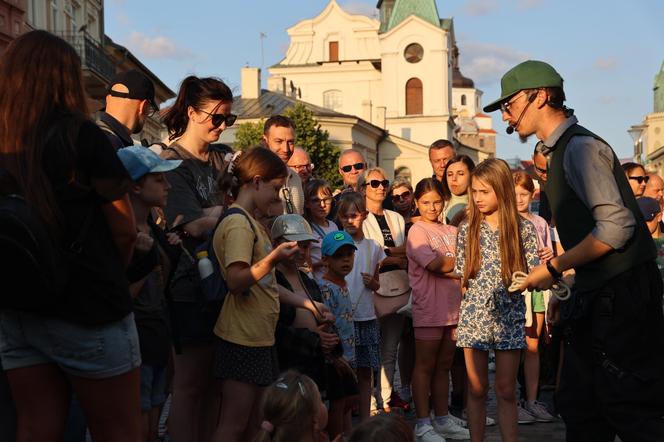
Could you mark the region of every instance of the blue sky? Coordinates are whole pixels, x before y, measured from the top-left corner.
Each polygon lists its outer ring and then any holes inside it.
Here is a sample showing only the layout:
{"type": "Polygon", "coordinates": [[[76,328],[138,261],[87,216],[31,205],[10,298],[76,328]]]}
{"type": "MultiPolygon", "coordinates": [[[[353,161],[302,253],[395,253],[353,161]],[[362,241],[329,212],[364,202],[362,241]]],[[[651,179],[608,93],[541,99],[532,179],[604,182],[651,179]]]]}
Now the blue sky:
{"type": "MultiPolygon", "coordinates": [[[[584,125],[606,139],[622,158],[632,155],[632,141],[626,130],[653,110],[653,80],[664,59],[664,2],[660,0],[436,0],[440,17],[453,17],[457,41],[461,52],[461,70],[484,91],[484,105],[499,96],[501,74],[517,63],[528,58],[544,60],[554,65],[564,78],[568,103],[584,125]]],[[[105,32],[115,41],[126,46],[171,88],[176,91],[181,80],[189,74],[218,76],[239,92],[241,66],[261,66],[261,32],[268,36],[264,40],[264,68],[282,59],[290,41],[285,30],[300,20],[316,16],[327,5],[327,0],[192,0],[180,3],[151,0],[106,0],[105,5],[105,32]]],[[[522,145],[514,136],[508,137],[504,132],[505,124],[494,114],[494,127],[497,131],[498,156],[505,158],[529,157],[533,144],[522,145]]],[[[376,0],[337,0],[348,12],[375,14],[376,0]]]]}

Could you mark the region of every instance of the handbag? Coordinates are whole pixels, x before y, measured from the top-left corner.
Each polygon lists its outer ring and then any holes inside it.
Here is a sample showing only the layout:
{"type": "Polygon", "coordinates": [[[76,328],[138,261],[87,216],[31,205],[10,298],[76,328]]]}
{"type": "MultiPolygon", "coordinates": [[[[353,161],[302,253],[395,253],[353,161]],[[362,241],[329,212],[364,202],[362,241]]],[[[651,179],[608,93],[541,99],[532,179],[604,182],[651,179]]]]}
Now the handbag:
{"type": "MultiPolygon", "coordinates": [[[[376,314],[379,318],[396,313],[410,303],[411,291],[410,284],[407,271],[403,269],[396,269],[379,274],[379,278],[380,288],[374,292],[373,297],[376,314]]],[[[388,217],[385,218],[391,231],[394,232],[388,217]]]]}

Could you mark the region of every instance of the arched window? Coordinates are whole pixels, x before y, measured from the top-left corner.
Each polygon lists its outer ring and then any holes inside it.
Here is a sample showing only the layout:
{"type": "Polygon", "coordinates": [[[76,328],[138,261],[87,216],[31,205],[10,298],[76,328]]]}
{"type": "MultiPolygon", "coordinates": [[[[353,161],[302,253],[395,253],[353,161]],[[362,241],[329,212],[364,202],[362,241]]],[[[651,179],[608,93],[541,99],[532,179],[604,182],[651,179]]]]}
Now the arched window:
{"type": "Polygon", "coordinates": [[[421,80],[417,78],[412,78],[407,81],[406,86],[406,115],[417,115],[423,113],[423,86],[421,80]]]}
{"type": "Polygon", "coordinates": [[[323,93],[323,106],[326,108],[337,111],[341,111],[343,104],[343,93],[339,90],[328,90],[323,93]]]}
{"type": "Polygon", "coordinates": [[[461,96],[461,105],[464,106],[467,104],[466,95],[464,94],[462,95],[461,96]]]}

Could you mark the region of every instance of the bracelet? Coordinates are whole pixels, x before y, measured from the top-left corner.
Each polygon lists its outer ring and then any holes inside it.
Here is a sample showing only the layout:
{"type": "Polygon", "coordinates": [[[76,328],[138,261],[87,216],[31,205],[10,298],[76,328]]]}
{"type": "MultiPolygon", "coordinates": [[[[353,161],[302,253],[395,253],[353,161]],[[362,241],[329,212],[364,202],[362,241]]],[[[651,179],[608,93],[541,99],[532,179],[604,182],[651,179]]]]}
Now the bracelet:
{"type": "Polygon", "coordinates": [[[550,260],[549,259],[546,263],[546,267],[549,273],[550,273],[554,280],[559,280],[563,275],[554,268],[550,260]]]}

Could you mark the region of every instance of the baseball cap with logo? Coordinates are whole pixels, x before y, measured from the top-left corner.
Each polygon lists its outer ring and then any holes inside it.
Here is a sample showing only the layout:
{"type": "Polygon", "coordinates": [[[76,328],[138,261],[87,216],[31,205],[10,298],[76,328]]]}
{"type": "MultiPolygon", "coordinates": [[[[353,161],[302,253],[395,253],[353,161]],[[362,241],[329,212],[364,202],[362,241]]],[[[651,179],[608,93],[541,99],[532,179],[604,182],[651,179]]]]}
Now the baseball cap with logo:
{"type": "Polygon", "coordinates": [[[285,214],[279,216],[274,220],[271,231],[271,236],[273,240],[283,238],[288,241],[317,241],[308,222],[301,216],[297,214],[285,214]]]}
{"type": "Polygon", "coordinates": [[[323,239],[321,248],[322,256],[331,256],[335,254],[340,247],[348,245],[351,246],[356,250],[358,250],[351,236],[347,232],[343,231],[336,231],[327,234],[323,239]]]}
{"type": "Polygon", "coordinates": [[[133,181],[136,181],[145,175],[152,173],[166,172],[177,168],[182,162],[182,160],[166,160],[161,158],[150,149],[142,146],[130,146],[118,150],[117,154],[133,181]]]}
{"type": "Polygon", "coordinates": [[[155,91],[153,83],[149,78],[139,71],[135,70],[128,70],[117,74],[112,80],[109,85],[108,94],[115,97],[142,100],[148,100],[156,111],[159,109],[155,100],[155,91]],[[119,85],[125,86],[127,92],[117,90],[119,85]]]}
{"type": "Polygon", "coordinates": [[[563,87],[563,79],[555,69],[547,63],[540,61],[532,60],[528,60],[517,65],[507,72],[501,79],[501,97],[483,108],[484,112],[492,112],[499,109],[501,104],[522,90],[527,89],[534,89],[548,87],[563,87]]]}
{"type": "Polygon", "coordinates": [[[642,197],[637,199],[637,203],[646,222],[654,219],[661,211],[660,205],[655,199],[648,197],[642,197]]]}

